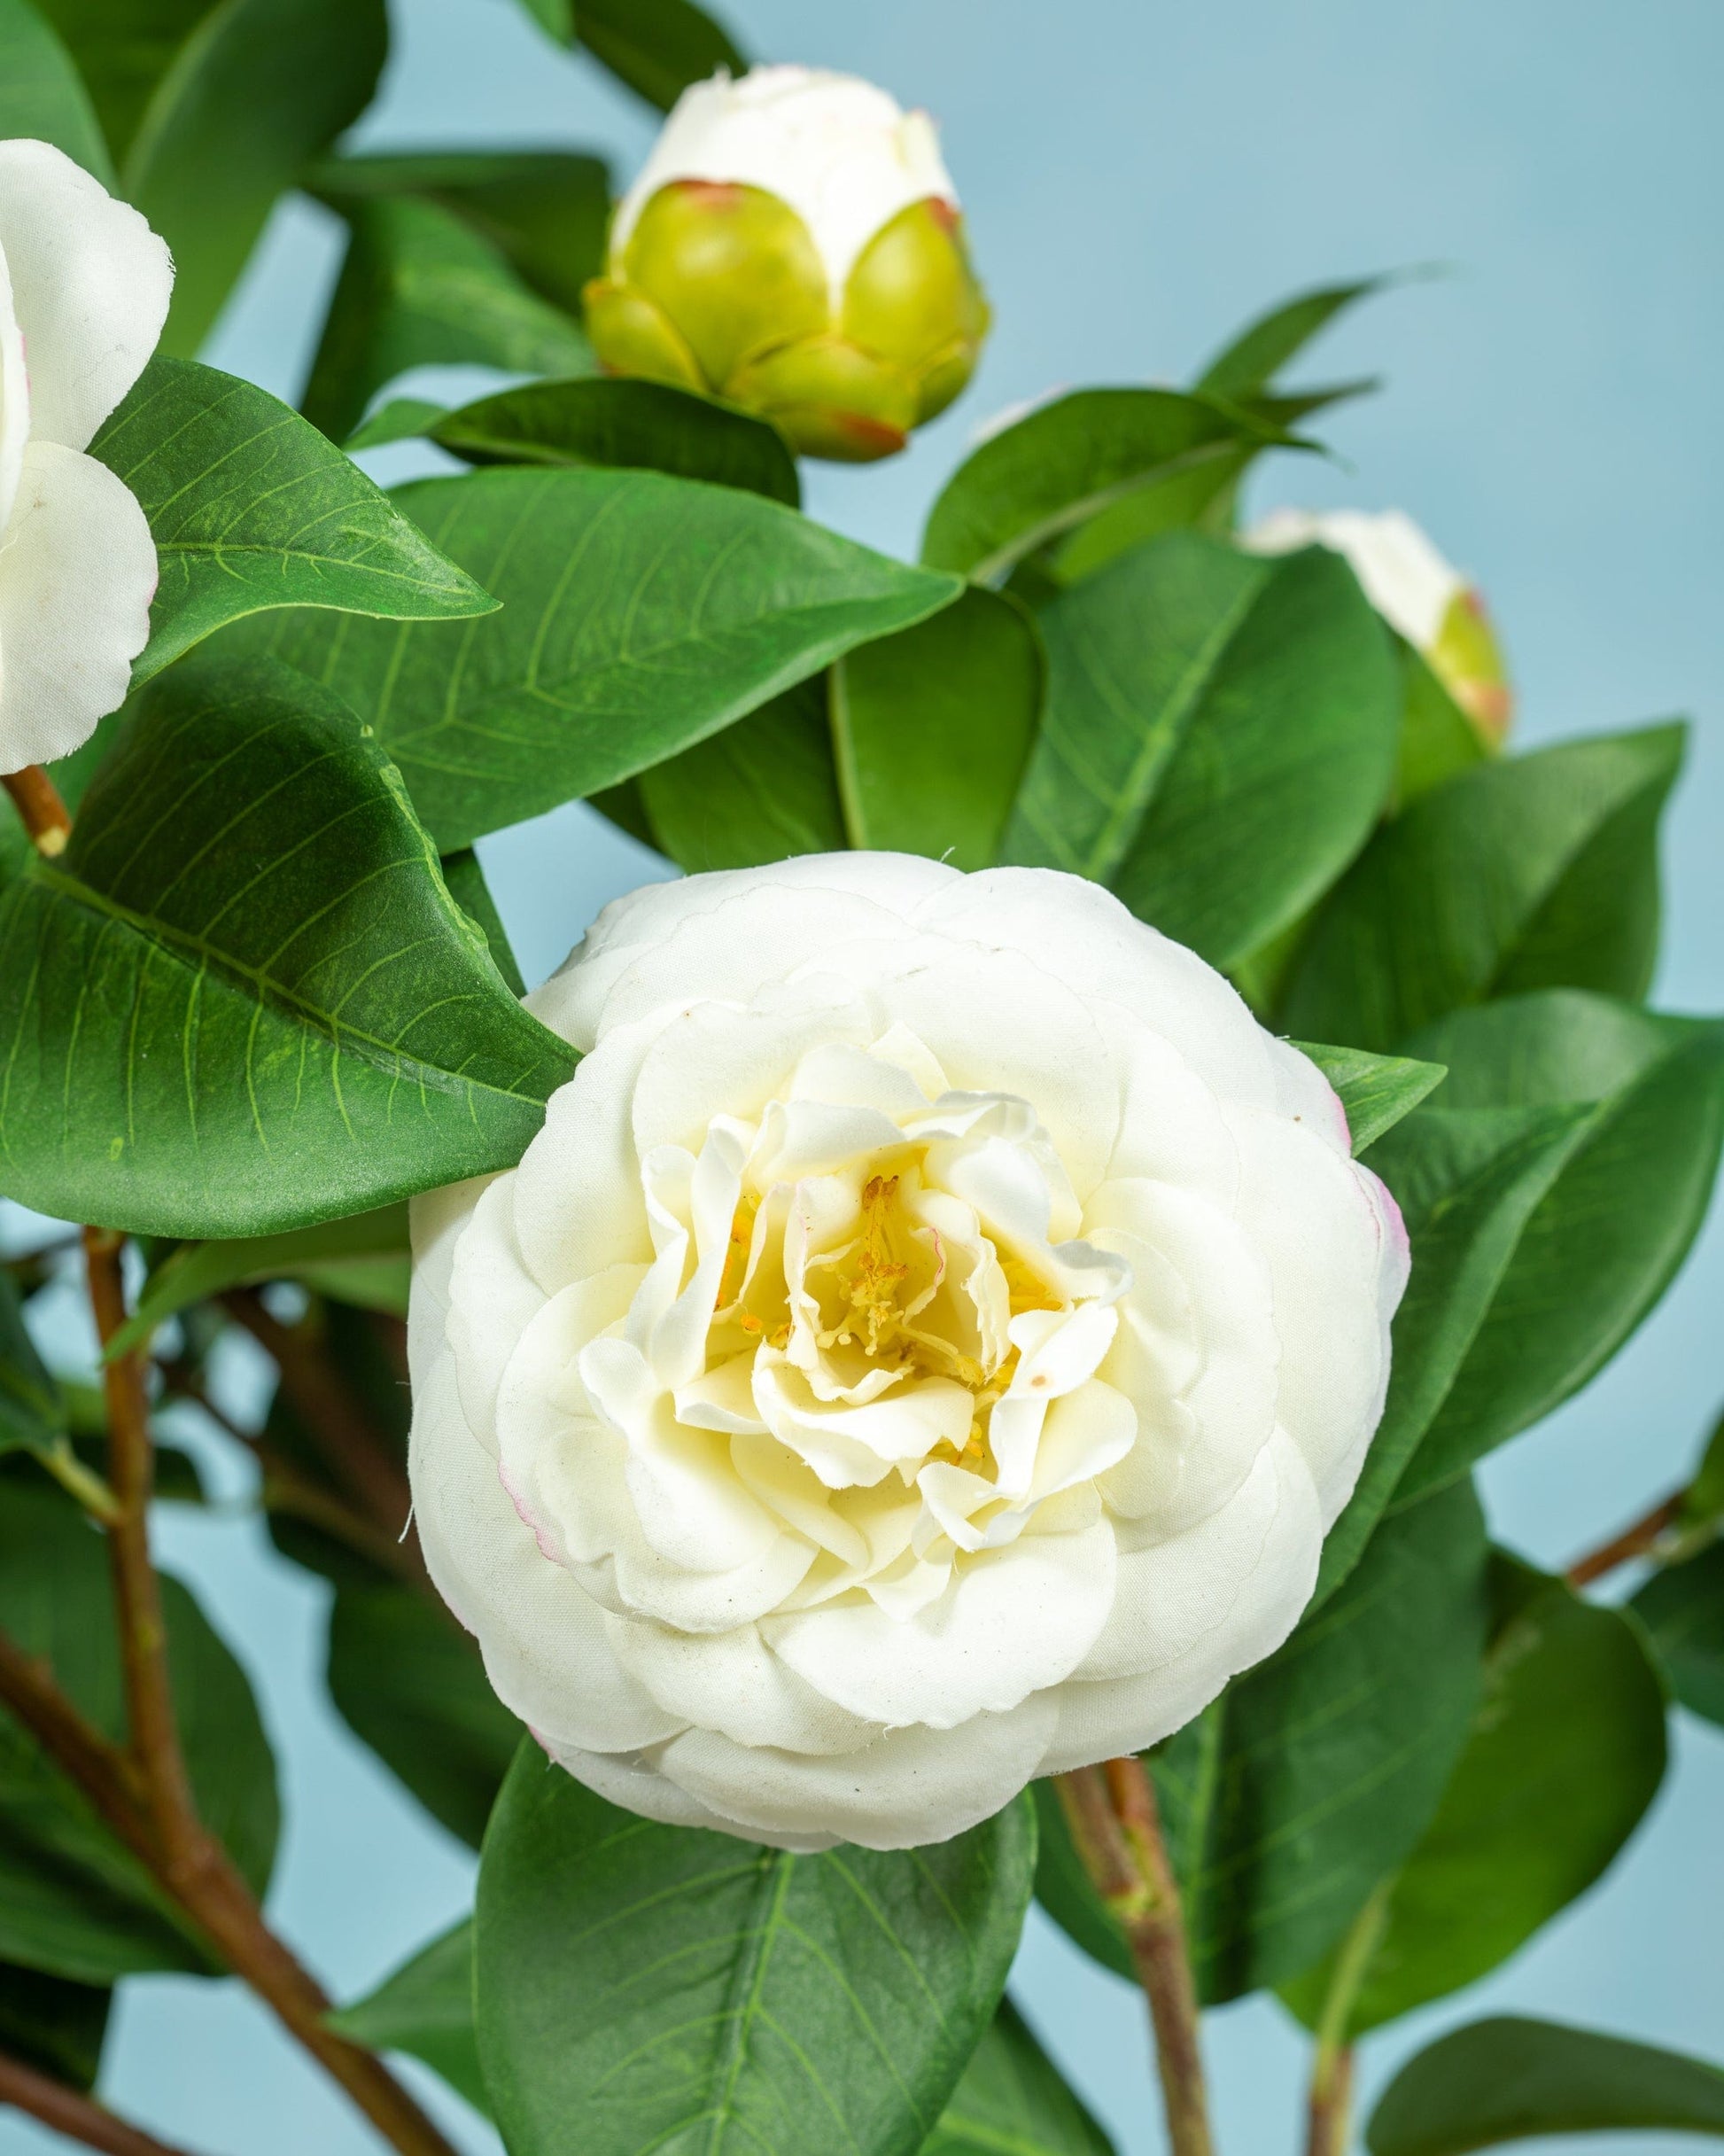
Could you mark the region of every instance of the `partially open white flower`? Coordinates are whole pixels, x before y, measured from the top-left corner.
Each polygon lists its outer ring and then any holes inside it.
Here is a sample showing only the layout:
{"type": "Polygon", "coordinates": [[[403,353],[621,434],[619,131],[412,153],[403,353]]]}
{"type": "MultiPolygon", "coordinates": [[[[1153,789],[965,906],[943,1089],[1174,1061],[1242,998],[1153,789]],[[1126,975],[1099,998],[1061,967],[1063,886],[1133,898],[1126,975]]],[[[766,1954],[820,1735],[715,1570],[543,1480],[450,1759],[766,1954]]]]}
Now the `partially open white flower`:
{"type": "Polygon", "coordinates": [[[1285,1636],[1311,1592],[1323,1532],[1347,1498],[1381,1409],[1407,1247],[1392,1200],[1350,1157],[1344,1114],[1313,1064],[1263,1031],[1222,977],[1083,880],[1031,868],[967,876],[918,858],[844,853],[650,887],[615,904],[530,1007],[586,1054],[516,1169],[415,1201],[412,1473],[417,1522],[435,1582],[479,1641],[495,1689],[570,1772],[638,1812],[795,1848],[936,1841],[994,1812],[1030,1778],[1148,1745],[1178,1727],[1285,1636]]]}
{"type": "Polygon", "coordinates": [[[1282,555],[1316,543],[1340,554],[1351,566],[1365,595],[1385,620],[1423,656],[1489,743],[1500,746],[1512,718],[1513,701],[1502,653],[1479,591],[1443,557],[1419,526],[1402,511],[1310,511],[1284,507],[1268,513],[1244,534],[1240,543],[1253,552],[1282,555]]]}
{"type": "Polygon", "coordinates": [[[82,451],[136,378],[156,346],[166,317],[174,273],[167,247],[136,211],[114,198],[60,151],[35,140],[0,141],[0,769],[10,772],[69,753],[126,697],[132,660],[144,646],[158,571],[154,544],[138,502],[118,478],[82,451]]]}

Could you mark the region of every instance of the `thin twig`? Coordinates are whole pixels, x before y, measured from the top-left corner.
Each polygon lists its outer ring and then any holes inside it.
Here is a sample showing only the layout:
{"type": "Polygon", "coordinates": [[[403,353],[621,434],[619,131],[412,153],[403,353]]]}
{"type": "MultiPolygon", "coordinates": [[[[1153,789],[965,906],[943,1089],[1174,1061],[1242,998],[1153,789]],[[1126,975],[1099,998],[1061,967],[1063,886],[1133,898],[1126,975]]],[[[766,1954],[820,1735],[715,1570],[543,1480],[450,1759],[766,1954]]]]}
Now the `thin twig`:
{"type": "Polygon", "coordinates": [[[35,847],[45,858],[55,858],[65,851],[72,827],[72,819],[55,785],[40,766],[32,765],[0,778],[11,798],[35,847]]]}
{"type": "Polygon", "coordinates": [[[1317,2027],[1308,2103],[1307,2156],[1347,2156],[1355,2067],[1350,2024],[1359,1993],[1386,1927],[1392,1879],[1377,1887],[1354,1920],[1337,1951],[1317,2027]]]}
{"type": "Polygon", "coordinates": [[[1055,1784],[1079,1854],[1104,1903],[1123,1931],[1150,2008],[1172,2156],[1214,2156],[1200,2043],[1199,2010],[1177,1887],[1162,1833],[1153,1785],[1140,1759],[1128,1757],[1059,1776],[1055,1784]]]}
{"type": "Polygon", "coordinates": [[[1634,1560],[1650,1553],[1678,1520],[1685,1493],[1680,1491],[1667,1497],[1613,1537],[1574,1561],[1565,1574],[1569,1585],[1579,1590],[1634,1560]]]}
{"type": "Polygon", "coordinates": [[[129,2123],[79,2090],[7,2054],[0,2053],[0,2103],[27,2113],[60,2135],[111,2156],[186,2156],[186,2152],[176,2149],[129,2123]]]}

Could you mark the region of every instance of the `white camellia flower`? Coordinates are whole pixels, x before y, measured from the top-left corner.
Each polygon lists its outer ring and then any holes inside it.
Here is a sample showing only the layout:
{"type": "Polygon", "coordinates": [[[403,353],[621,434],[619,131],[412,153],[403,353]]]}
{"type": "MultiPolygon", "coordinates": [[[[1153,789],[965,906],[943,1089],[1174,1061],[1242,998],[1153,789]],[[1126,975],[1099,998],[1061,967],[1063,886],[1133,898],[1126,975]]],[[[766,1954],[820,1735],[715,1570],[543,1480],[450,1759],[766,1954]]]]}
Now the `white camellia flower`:
{"type": "Polygon", "coordinates": [[[1282,507],[1265,515],[1242,536],[1241,544],[1253,552],[1282,555],[1316,543],[1341,555],[1348,562],[1368,599],[1388,624],[1425,658],[1488,742],[1500,744],[1512,716],[1512,699],[1501,652],[1477,589],[1442,556],[1418,525],[1402,512],[1339,510],[1321,513],[1282,507]]]}
{"type": "Polygon", "coordinates": [[[167,249],[136,211],[116,199],[63,152],[41,141],[0,141],[0,767],[9,773],[69,753],[126,697],[132,661],[144,646],[158,572],[154,544],[139,503],[120,479],[83,451],[153,354],[166,318],[174,273],[167,249]]]}
{"type": "Polygon", "coordinates": [[[1262,1030],[1223,977],[1085,881],[1037,868],[967,875],[920,858],[851,852],[651,886],[616,903],[529,1007],[586,1054],[517,1168],[415,1200],[411,1470],[417,1522],[434,1581],[479,1642],[495,1689],[571,1773],[636,1812],[805,1850],[843,1840],[885,1849],[942,1840],[993,1813],[1030,1779],[1149,1745],[1178,1727],[1285,1638],[1311,1593],[1323,1535],[1350,1492],[1382,1405],[1408,1246],[1392,1199],[1350,1156],[1345,1115],[1315,1066],[1262,1030]]]}

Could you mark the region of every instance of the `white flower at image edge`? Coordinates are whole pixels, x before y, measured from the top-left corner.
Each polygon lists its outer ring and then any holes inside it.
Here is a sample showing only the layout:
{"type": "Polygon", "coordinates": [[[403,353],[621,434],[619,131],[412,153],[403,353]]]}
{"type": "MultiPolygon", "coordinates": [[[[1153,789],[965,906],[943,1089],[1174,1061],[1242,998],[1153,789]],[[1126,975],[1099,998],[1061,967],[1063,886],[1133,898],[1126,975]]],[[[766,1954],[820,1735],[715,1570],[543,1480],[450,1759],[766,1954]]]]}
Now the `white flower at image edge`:
{"type": "Polygon", "coordinates": [[[1262,1030],[1222,977],[1085,881],[1035,868],[966,875],[919,858],[851,852],[651,886],[615,903],[529,1008],[586,1054],[516,1169],[415,1200],[412,1477],[418,1526],[434,1581],[480,1644],[493,1685],[555,1760],[604,1796],[647,1816],[807,1850],[843,1839],[882,1849],[943,1840],[993,1813],[1032,1778],[1141,1747],[1170,1733],[1285,1637],[1311,1593],[1323,1535],[1349,1494],[1382,1406],[1408,1247],[1393,1200],[1351,1157],[1340,1103],[1311,1062],[1262,1030]]]}
{"type": "Polygon", "coordinates": [[[0,769],[9,773],[69,753],[126,697],[132,661],[144,647],[158,572],[156,549],[139,502],[118,478],[83,451],[154,353],[167,315],[174,273],[167,249],[136,211],[114,198],[63,152],[40,141],[0,141],[0,769]]]}

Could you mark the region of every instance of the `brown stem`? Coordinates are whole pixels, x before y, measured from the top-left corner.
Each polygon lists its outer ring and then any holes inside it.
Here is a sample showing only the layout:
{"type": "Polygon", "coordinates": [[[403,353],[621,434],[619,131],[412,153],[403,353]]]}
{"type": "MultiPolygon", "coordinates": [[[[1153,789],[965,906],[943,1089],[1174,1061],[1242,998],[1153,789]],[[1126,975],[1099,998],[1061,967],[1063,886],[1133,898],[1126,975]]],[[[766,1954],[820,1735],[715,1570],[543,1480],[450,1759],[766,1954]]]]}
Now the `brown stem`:
{"type": "Polygon", "coordinates": [[[0,2052],[0,2103],[27,2113],[61,2135],[111,2156],[185,2156],[182,2152],[128,2122],[75,2089],[45,2074],[18,2059],[0,2052]]]}
{"type": "Polygon", "coordinates": [[[71,817],[55,785],[40,766],[31,765],[19,771],[3,775],[3,782],[36,850],[46,858],[55,858],[65,851],[71,830],[71,817]]]}
{"type": "Polygon", "coordinates": [[[1684,1492],[1678,1491],[1665,1498],[1615,1537],[1574,1561],[1566,1570],[1566,1582],[1576,1590],[1588,1584],[1626,1563],[1650,1553],[1679,1518],[1684,1492]]]}
{"type": "Polygon", "coordinates": [[[1306,2156],[1346,2156],[1351,2115],[1355,2054],[1348,2044],[1323,2058],[1311,2081],[1309,2100],[1306,2156]]]}
{"type": "Polygon", "coordinates": [[[50,1756],[82,1789],[108,1825],[146,1862],[151,1861],[151,1848],[144,1823],[143,1786],[134,1761],[89,1723],[59,1689],[46,1659],[29,1655],[6,1634],[0,1631],[0,1701],[35,1736],[50,1756]]]}
{"type": "MultiPolygon", "coordinates": [[[[129,1756],[136,1797],[128,1789],[126,1838],[215,1948],[221,1961],[244,1978],[404,2156],[454,2156],[446,2140],[376,2058],[331,2033],[323,2023],[331,2002],[267,1926],[247,1884],[197,1812],[174,1722],[158,1579],[150,1561],[146,1513],[153,1463],[142,1362],[135,1352],[109,1358],[103,1369],[109,1422],[110,1475],[120,1514],[109,1529],[131,1740],[129,1756]]],[[[126,1320],[119,1236],[92,1228],[85,1234],[91,1301],[104,1349],[126,1320]]],[[[54,1716],[54,1732],[88,1764],[100,1765],[110,1786],[113,1773],[65,1715],[54,1716]]],[[[76,1772],[70,1753],[61,1762],[76,1772]]]]}
{"type": "Polygon", "coordinates": [[[1172,2156],[1214,2156],[1199,2034],[1199,2008],[1188,1955],[1178,1891],[1161,1827],[1153,1787],[1140,1759],[1127,1757],[1061,1775],[1056,1785],[1078,1852],[1103,1902],[1124,1932],[1150,2009],[1172,2156]]]}
{"type": "Polygon", "coordinates": [[[411,1495],[405,1471],[382,1450],[368,1417],[312,1336],[300,1327],[283,1325],[272,1316],[255,1290],[243,1289],[226,1292],[220,1300],[229,1315],[254,1337],[277,1364],[283,1393],[335,1477],[374,1523],[392,1535],[400,1535],[410,1516],[411,1495]]]}

